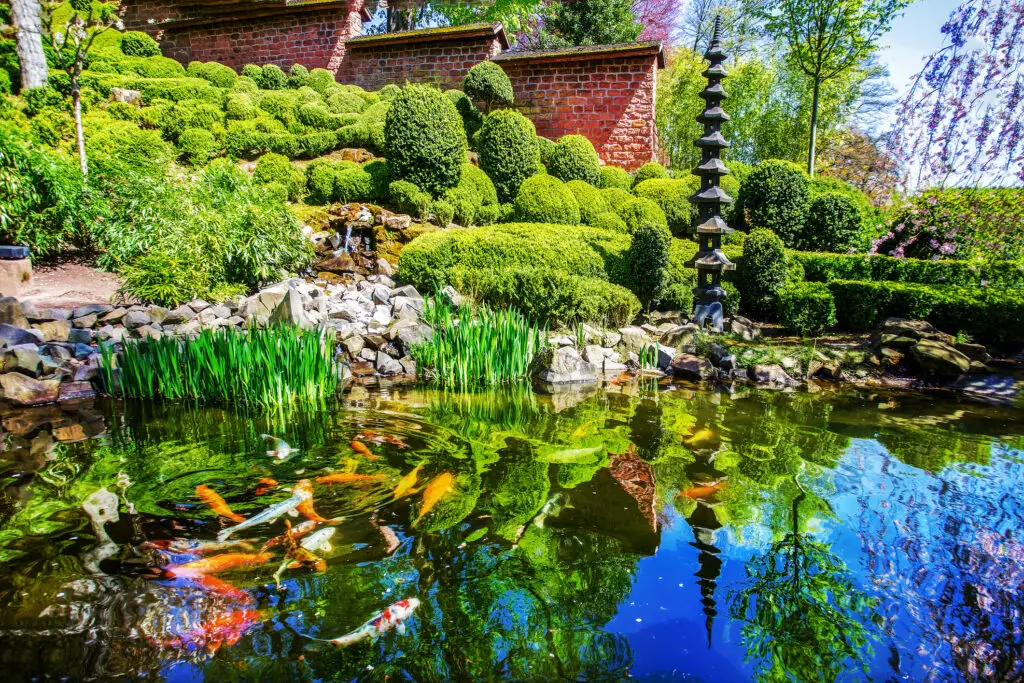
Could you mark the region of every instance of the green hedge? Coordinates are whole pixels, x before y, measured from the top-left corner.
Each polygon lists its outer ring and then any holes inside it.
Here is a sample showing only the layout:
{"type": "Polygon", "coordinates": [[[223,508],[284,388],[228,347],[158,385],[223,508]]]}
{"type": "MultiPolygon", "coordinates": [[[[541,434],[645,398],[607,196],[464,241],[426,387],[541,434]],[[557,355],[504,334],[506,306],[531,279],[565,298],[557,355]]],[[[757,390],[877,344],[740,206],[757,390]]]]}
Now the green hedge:
{"type": "Polygon", "coordinates": [[[977,286],[983,285],[1016,288],[1024,288],[1024,261],[995,261],[984,264],[965,261],[938,261],[900,258],[878,255],[857,255],[791,251],[788,257],[804,266],[806,280],[820,282],[839,280],[886,281],[936,285],[977,286]]]}
{"type": "Polygon", "coordinates": [[[827,284],[834,299],[838,323],[841,328],[851,331],[869,331],[889,317],[897,317],[927,320],[946,332],[967,332],[986,345],[992,343],[1014,345],[1024,341],[1024,292],[1019,290],[985,289],[966,287],[925,285],[904,283],[834,280],[827,284]]]}
{"type": "Polygon", "coordinates": [[[581,222],[580,207],[571,189],[558,178],[548,175],[539,175],[527,179],[522,183],[515,201],[516,213],[520,221],[539,223],[577,225],[581,222]]]}
{"type": "Polygon", "coordinates": [[[817,336],[836,324],[836,312],[834,299],[829,289],[825,284],[816,282],[797,282],[786,284],[778,294],[778,311],[779,321],[787,328],[806,336],[817,336]]]}

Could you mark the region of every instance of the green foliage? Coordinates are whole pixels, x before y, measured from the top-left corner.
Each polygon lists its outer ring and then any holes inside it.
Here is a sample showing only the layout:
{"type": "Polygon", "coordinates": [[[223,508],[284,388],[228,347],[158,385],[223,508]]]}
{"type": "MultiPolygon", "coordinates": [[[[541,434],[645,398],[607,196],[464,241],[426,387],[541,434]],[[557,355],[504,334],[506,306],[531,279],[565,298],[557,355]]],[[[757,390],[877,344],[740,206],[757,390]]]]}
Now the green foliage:
{"type": "Polygon", "coordinates": [[[429,301],[423,317],[430,321],[435,333],[424,343],[413,348],[411,354],[416,361],[418,370],[426,373],[430,380],[442,385],[464,388],[475,386],[492,386],[526,379],[535,353],[546,345],[546,331],[530,323],[514,309],[494,311],[482,307],[475,312],[466,305],[455,310],[443,302],[429,301]]]}
{"type": "Polygon", "coordinates": [[[100,375],[107,379],[106,390],[122,397],[161,398],[172,401],[197,400],[209,403],[229,403],[242,402],[265,409],[297,404],[321,405],[337,391],[340,376],[331,345],[323,332],[281,327],[262,329],[252,328],[243,334],[231,329],[203,330],[197,338],[184,340],[171,337],[125,342],[116,360],[109,347],[103,347],[100,375]],[[119,381],[109,381],[115,372],[119,381]]]}
{"type": "Polygon", "coordinates": [[[250,96],[244,93],[233,93],[228,96],[225,107],[226,118],[230,120],[250,120],[258,117],[260,112],[250,96]]]}
{"type": "Polygon", "coordinates": [[[251,79],[258,85],[262,82],[262,69],[260,66],[253,64],[246,64],[241,71],[241,75],[251,79]]]}
{"type": "Polygon", "coordinates": [[[654,162],[648,162],[642,166],[633,173],[633,177],[632,186],[634,187],[648,180],[655,179],[665,179],[669,177],[667,171],[660,163],[654,162]]]}
{"type": "Polygon", "coordinates": [[[452,206],[453,212],[452,220],[457,224],[466,227],[474,225],[478,203],[476,195],[472,191],[462,187],[450,188],[445,192],[444,199],[452,206]]]}
{"type": "Polygon", "coordinates": [[[200,101],[188,100],[176,103],[144,108],[142,112],[145,119],[151,124],[159,128],[167,140],[175,141],[187,128],[197,128],[213,132],[221,132],[224,121],[224,114],[219,106],[200,101]]]}
{"type": "Polygon", "coordinates": [[[288,83],[289,87],[296,89],[304,87],[309,84],[310,76],[310,71],[300,64],[297,63],[293,64],[288,73],[288,83]]]}
{"type": "Polygon", "coordinates": [[[460,187],[471,190],[477,198],[478,207],[497,205],[498,201],[497,191],[494,184],[485,172],[470,162],[466,162],[463,166],[460,187]]]}
{"type": "Polygon", "coordinates": [[[385,86],[377,93],[381,101],[388,102],[392,101],[401,93],[401,89],[398,85],[390,84],[385,86]]]}
{"type": "Polygon", "coordinates": [[[332,113],[337,114],[362,113],[368,108],[365,100],[357,94],[348,90],[340,89],[332,89],[324,98],[327,107],[332,113]]]}
{"type": "Polygon", "coordinates": [[[178,147],[183,157],[190,165],[201,165],[207,162],[219,148],[214,134],[207,130],[199,128],[186,128],[179,137],[178,147]]]}
{"type": "Polygon", "coordinates": [[[407,181],[395,181],[390,184],[388,193],[394,206],[398,209],[420,219],[427,219],[430,210],[431,198],[428,194],[423,192],[414,184],[407,181]]]}
{"type": "Polygon", "coordinates": [[[549,172],[554,176],[566,182],[573,180],[580,180],[594,186],[598,185],[600,181],[600,163],[597,153],[589,140],[581,135],[568,135],[562,137],[551,151],[550,158],[547,164],[549,172]]]}
{"type": "Polygon", "coordinates": [[[868,331],[889,317],[898,317],[928,320],[941,329],[953,333],[964,332],[987,343],[1007,345],[1012,348],[1024,339],[1024,292],[1020,290],[984,289],[889,282],[876,282],[833,280],[827,284],[834,298],[839,327],[851,331],[868,331]]]}
{"type": "Polygon", "coordinates": [[[514,201],[524,181],[537,173],[540,157],[535,127],[531,121],[517,111],[507,109],[494,112],[487,116],[480,130],[478,145],[480,166],[493,181],[498,193],[499,200],[503,203],[514,201]]]}
{"type": "Polygon", "coordinates": [[[790,282],[783,287],[778,294],[778,310],[779,320],[786,328],[797,332],[804,336],[817,336],[836,324],[836,311],[833,297],[826,284],[814,282],[790,282]]]}
{"type": "Polygon", "coordinates": [[[669,228],[674,236],[683,236],[691,233],[693,225],[693,208],[689,201],[689,197],[693,194],[691,185],[682,180],[668,179],[650,179],[636,185],[634,192],[638,197],[645,198],[655,202],[665,214],[669,228]]]}
{"type": "Polygon", "coordinates": [[[649,310],[660,298],[668,282],[668,267],[671,236],[667,229],[655,222],[639,224],[632,232],[632,243],[627,253],[634,290],[645,308],[649,310]]]}
{"type": "Polygon", "coordinates": [[[811,202],[809,179],[801,169],[792,163],[778,160],[770,160],[758,164],[743,182],[740,188],[736,218],[740,228],[748,231],[754,228],[765,228],[778,234],[787,246],[794,246],[806,220],[811,202]]]}
{"type": "Polygon", "coordinates": [[[630,203],[637,198],[628,191],[620,188],[607,188],[601,190],[602,195],[607,203],[616,214],[620,214],[622,210],[630,203]]]}
{"type": "Polygon", "coordinates": [[[470,143],[471,147],[475,144],[474,139],[476,134],[482,125],[484,116],[469,97],[463,91],[452,89],[444,93],[452,102],[455,106],[463,120],[463,125],[467,138],[470,143]]]}
{"type": "Polygon", "coordinates": [[[344,168],[352,168],[353,164],[346,162],[339,163],[326,160],[316,160],[308,165],[306,169],[306,179],[307,201],[312,204],[327,204],[333,200],[335,191],[335,181],[338,171],[344,168]]]}
{"type": "Polygon", "coordinates": [[[231,89],[235,87],[238,77],[234,70],[229,67],[216,62],[208,62],[204,63],[195,61],[190,63],[187,68],[187,72],[189,76],[206,80],[216,87],[231,89]]]}
{"type": "Polygon", "coordinates": [[[540,156],[540,163],[546,168],[550,161],[551,155],[555,147],[556,143],[548,138],[538,135],[537,140],[540,156]]]}
{"type": "Polygon", "coordinates": [[[620,205],[617,210],[618,215],[625,221],[628,230],[631,234],[641,226],[656,225],[668,230],[668,222],[665,214],[655,202],[644,198],[635,198],[630,201],[620,205]]]}
{"type": "MultiPolygon", "coordinates": [[[[288,77],[285,73],[279,66],[272,64],[268,64],[263,66],[259,74],[259,78],[254,78],[261,89],[266,90],[280,90],[285,89],[288,85],[288,77]]],[[[243,71],[243,75],[248,75],[243,71]]]]}
{"type": "Polygon", "coordinates": [[[1024,289],[1024,264],[1020,261],[994,261],[983,264],[968,261],[924,260],[873,255],[830,254],[806,252],[789,252],[790,261],[802,263],[808,280],[822,282],[837,280],[862,280],[885,281],[938,285],[954,285],[966,287],[978,287],[988,286],[1024,289]]]}
{"type": "Polygon", "coordinates": [[[443,228],[449,226],[454,219],[455,209],[451,203],[447,200],[442,198],[432,200],[430,208],[431,213],[433,214],[438,225],[443,228]]]}
{"type": "Polygon", "coordinates": [[[628,191],[633,187],[633,179],[625,169],[617,166],[602,166],[600,172],[600,178],[598,187],[602,189],[617,188],[628,191]]]}
{"type": "Polygon", "coordinates": [[[253,174],[253,180],[257,183],[265,185],[272,183],[280,183],[285,187],[288,200],[295,201],[300,199],[305,189],[305,175],[302,169],[295,166],[283,155],[270,153],[262,156],[258,159],[253,174]]]}
{"type": "MultiPolygon", "coordinates": [[[[849,183],[839,178],[822,176],[818,175],[811,179],[810,186],[812,200],[826,193],[842,195],[854,203],[862,215],[862,225],[861,230],[864,243],[857,248],[867,247],[868,239],[884,232],[887,216],[886,209],[877,207],[873,204],[871,199],[863,192],[849,183]]],[[[734,176],[739,177],[735,171],[734,176]]]]}
{"type": "Polygon", "coordinates": [[[857,246],[863,243],[862,234],[863,217],[860,210],[853,200],[841,194],[827,193],[818,196],[811,202],[806,221],[796,238],[796,247],[810,251],[847,252],[855,250],[857,246]]]}
{"type": "Polygon", "coordinates": [[[370,201],[374,194],[374,177],[361,167],[340,168],[335,174],[333,197],[335,201],[346,203],[360,201],[370,201]]]}
{"type": "Polygon", "coordinates": [[[8,95],[12,93],[12,85],[11,78],[7,70],[0,69],[0,95],[8,95]]]}
{"type": "Polygon", "coordinates": [[[144,102],[154,102],[158,100],[165,100],[176,102],[191,100],[201,101],[218,107],[222,106],[224,99],[223,91],[214,87],[204,79],[194,78],[147,78],[123,83],[126,88],[134,86],[141,91],[144,102]]]}
{"type": "Polygon", "coordinates": [[[572,180],[565,185],[572,193],[580,208],[581,223],[588,225],[595,225],[600,215],[612,211],[598,189],[580,180],[572,180]]]}
{"type": "Polygon", "coordinates": [[[336,85],[336,81],[334,76],[330,71],[320,68],[314,68],[309,73],[309,77],[306,84],[324,97],[329,88],[336,85]]]}
{"type": "Polygon", "coordinates": [[[598,214],[595,218],[593,222],[587,224],[600,228],[620,232],[628,232],[628,227],[623,219],[613,212],[609,211],[598,214]]]}
{"type": "Polygon", "coordinates": [[[158,44],[152,37],[145,33],[136,31],[129,31],[122,34],[120,42],[120,48],[123,53],[128,56],[139,57],[146,57],[159,56],[161,52],[158,44]]]}
{"type": "Polygon", "coordinates": [[[107,106],[107,112],[115,119],[122,121],[126,121],[138,124],[142,122],[143,118],[140,108],[138,106],[121,102],[110,102],[107,106]]]}
{"type": "Polygon", "coordinates": [[[511,81],[500,65],[491,61],[483,61],[472,67],[463,79],[462,89],[470,99],[487,103],[487,111],[495,105],[509,105],[513,103],[514,95],[511,81]]]}
{"type": "Polygon", "coordinates": [[[389,164],[396,179],[409,180],[434,197],[459,184],[467,145],[461,117],[452,102],[437,88],[410,85],[403,88],[401,93],[392,103],[384,126],[385,144],[389,164]]]}
{"type": "Polygon", "coordinates": [[[555,224],[578,225],[581,219],[579,205],[572,191],[560,180],[552,176],[538,175],[527,179],[521,186],[515,202],[517,215],[520,221],[555,224]]]}
{"type": "Polygon", "coordinates": [[[538,41],[541,47],[557,47],[587,45],[602,45],[635,42],[641,34],[643,27],[635,18],[630,0],[580,0],[576,2],[553,3],[542,10],[541,14],[543,22],[538,41]]]}
{"type": "Polygon", "coordinates": [[[748,236],[744,244],[742,262],[737,271],[736,282],[742,297],[745,309],[755,316],[772,318],[775,314],[778,296],[787,279],[788,259],[781,238],[769,230],[757,227],[748,236]]]}

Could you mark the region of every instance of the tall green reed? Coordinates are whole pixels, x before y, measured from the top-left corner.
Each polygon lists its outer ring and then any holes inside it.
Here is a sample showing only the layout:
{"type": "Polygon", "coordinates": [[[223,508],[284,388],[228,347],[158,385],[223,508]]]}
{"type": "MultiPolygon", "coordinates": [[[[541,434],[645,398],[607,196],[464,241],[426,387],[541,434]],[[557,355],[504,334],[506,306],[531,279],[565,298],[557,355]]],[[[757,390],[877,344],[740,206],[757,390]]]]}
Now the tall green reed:
{"type": "Polygon", "coordinates": [[[321,403],[336,392],[339,381],[339,368],[333,354],[333,340],[327,333],[286,327],[251,329],[245,334],[226,329],[205,330],[195,339],[163,338],[126,341],[120,353],[115,355],[109,346],[102,346],[100,376],[106,392],[114,396],[178,400],[194,400],[212,403],[244,402],[262,408],[277,407],[300,403],[321,403]]]}
{"type": "Polygon", "coordinates": [[[496,311],[481,307],[475,311],[466,304],[455,310],[445,302],[428,301],[423,317],[434,329],[434,336],[429,340],[413,348],[412,355],[421,371],[427,371],[434,383],[451,387],[491,386],[523,379],[528,376],[530,364],[536,352],[547,344],[547,329],[538,325],[533,325],[521,314],[513,309],[496,311]]]}

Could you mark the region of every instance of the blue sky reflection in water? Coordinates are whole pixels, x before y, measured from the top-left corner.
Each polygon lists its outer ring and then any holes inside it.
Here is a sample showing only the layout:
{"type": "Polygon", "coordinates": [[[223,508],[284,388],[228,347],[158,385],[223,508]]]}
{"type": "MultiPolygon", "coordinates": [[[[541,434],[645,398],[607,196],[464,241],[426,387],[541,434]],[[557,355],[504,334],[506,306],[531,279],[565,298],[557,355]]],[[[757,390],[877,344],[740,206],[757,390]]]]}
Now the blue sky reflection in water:
{"type": "MultiPolygon", "coordinates": [[[[1021,678],[1024,545],[1021,540],[1024,422],[1018,409],[962,405],[906,396],[655,392],[626,387],[626,392],[550,399],[523,392],[469,395],[399,389],[369,394],[326,412],[250,420],[223,410],[144,405],[108,405],[81,414],[7,415],[7,448],[0,457],[0,666],[16,680],[146,678],[153,680],[614,680],[749,681],[753,680],[1000,681],[1021,678]],[[144,544],[175,538],[212,540],[224,525],[194,495],[197,484],[210,486],[247,517],[288,496],[282,489],[255,496],[258,479],[271,476],[283,486],[343,470],[378,477],[352,485],[314,484],[316,511],[327,517],[343,516],[323,571],[288,570],[279,591],[271,578],[283,555],[257,567],[216,574],[225,585],[161,576],[157,568],[172,561],[144,544]],[[408,596],[421,601],[406,630],[342,650],[304,637],[332,638],[358,628],[376,611],[408,596]],[[119,520],[104,527],[111,543],[99,543],[80,504],[102,486],[120,497],[119,520]],[[278,433],[301,452],[282,463],[264,455],[261,432],[278,433]],[[418,522],[426,483],[451,474],[454,487],[418,522]],[[394,486],[417,467],[416,493],[394,500],[394,486]],[[360,458],[347,444],[363,440],[379,459],[360,458]],[[96,437],[68,444],[59,439],[84,434],[96,437]]],[[[285,530],[281,521],[244,535],[258,545],[285,530]]]]}

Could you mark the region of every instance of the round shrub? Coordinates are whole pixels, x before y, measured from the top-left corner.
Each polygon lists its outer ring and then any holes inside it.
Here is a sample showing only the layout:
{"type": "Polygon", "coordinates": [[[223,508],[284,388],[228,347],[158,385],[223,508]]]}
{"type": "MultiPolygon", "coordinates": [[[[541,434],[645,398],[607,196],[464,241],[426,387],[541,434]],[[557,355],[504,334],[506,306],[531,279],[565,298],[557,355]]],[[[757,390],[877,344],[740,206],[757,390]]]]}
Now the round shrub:
{"type": "Polygon", "coordinates": [[[463,166],[460,187],[466,187],[472,190],[477,196],[479,206],[489,206],[498,204],[498,200],[496,188],[490,178],[479,168],[471,163],[467,162],[463,166]]]}
{"type": "Polygon", "coordinates": [[[635,198],[621,206],[618,213],[626,224],[628,232],[632,233],[638,228],[644,225],[656,225],[668,230],[668,223],[664,213],[658,205],[649,199],[635,198]]]}
{"type": "Polygon", "coordinates": [[[807,219],[796,240],[796,248],[807,251],[821,251],[843,253],[856,249],[860,242],[863,216],[859,207],[848,196],[832,193],[827,193],[819,196],[813,200],[810,206],[807,219]]]}
{"type": "Polygon", "coordinates": [[[565,184],[576,199],[580,209],[581,223],[588,225],[595,225],[598,216],[611,210],[598,189],[587,183],[579,180],[574,180],[565,184]]]}
{"type": "Polygon", "coordinates": [[[184,159],[193,165],[205,164],[217,149],[216,137],[210,131],[198,128],[188,128],[179,136],[178,147],[184,159]]]}
{"type": "Polygon", "coordinates": [[[247,94],[251,96],[256,96],[259,92],[258,84],[252,78],[245,76],[239,76],[236,80],[233,89],[235,92],[247,94]]]}
{"type": "Polygon", "coordinates": [[[628,228],[624,220],[612,211],[598,214],[593,224],[594,227],[621,232],[628,232],[628,228]]]}
{"type": "Polygon", "coordinates": [[[139,57],[146,57],[159,56],[161,53],[158,43],[152,37],[145,33],[136,31],[129,31],[122,34],[120,46],[122,53],[128,56],[139,57]]]}
{"type": "Polygon", "coordinates": [[[367,107],[365,100],[358,95],[349,91],[337,89],[332,91],[324,97],[327,107],[331,112],[336,114],[355,113],[362,113],[367,107]]]}
{"type": "Polygon", "coordinates": [[[603,166],[600,171],[600,178],[598,187],[602,189],[615,188],[619,188],[627,191],[631,189],[633,184],[633,179],[625,169],[617,166],[603,166]]]}
{"type": "Polygon", "coordinates": [[[583,135],[568,135],[562,137],[553,148],[547,165],[549,173],[566,182],[574,180],[580,180],[596,187],[600,181],[600,163],[598,155],[590,141],[583,135]]]}
{"type": "Polygon", "coordinates": [[[248,120],[257,118],[259,115],[259,110],[253,102],[251,97],[247,94],[243,93],[233,93],[228,96],[225,107],[226,117],[231,120],[248,120]]]}
{"type": "Polygon", "coordinates": [[[463,79],[462,88],[466,95],[473,100],[487,103],[487,112],[495,105],[509,105],[513,103],[514,95],[511,81],[500,65],[490,61],[484,61],[473,66],[463,79]]]}
{"type": "Polygon", "coordinates": [[[384,145],[392,172],[396,179],[408,180],[434,196],[442,195],[445,190],[457,186],[460,181],[467,145],[461,118],[453,103],[439,90],[428,86],[407,85],[391,104],[383,129],[384,145]]]}
{"type": "Polygon", "coordinates": [[[683,180],[669,179],[648,179],[636,186],[634,191],[637,196],[648,199],[656,203],[663,211],[668,222],[668,227],[675,236],[682,236],[691,232],[693,211],[689,198],[692,193],[692,185],[683,180]]]}
{"type": "Polygon", "coordinates": [[[668,174],[666,170],[660,163],[654,162],[648,162],[634,172],[632,184],[634,187],[645,181],[652,179],[663,179],[668,178],[668,174]]]}
{"type": "Polygon", "coordinates": [[[546,168],[550,162],[551,154],[555,147],[556,143],[548,138],[539,135],[537,139],[540,155],[540,161],[546,168]]]}
{"type": "Polygon", "coordinates": [[[339,169],[335,174],[334,193],[333,198],[337,201],[345,203],[351,202],[368,201],[373,198],[374,190],[374,177],[363,168],[359,166],[339,169]]]}
{"type": "Polygon", "coordinates": [[[309,77],[306,84],[310,87],[315,90],[323,96],[329,88],[336,84],[334,76],[331,72],[320,68],[314,68],[309,73],[309,77]]]}
{"type": "Polygon", "coordinates": [[[601,194],[613,212],[621,216],[621,210],[637,198],[629,192],[619,188],[608,188],[601,190],[601,194]]]}
{"type": "Polygon", "coordinates": [[[187,71],[188,75],[206,80],[215,86],[230,89],[235,87],[238,77],[234,70],[227,66],[216,62],[209,62],[205,63],[197,62],[191,62],[188,66],[187,71]]]}
{"type": "Polygon", "coordinates": [[[671,236],[666,228],[654,223],[645,223],[636,227],[632,232],[632,242],[627,254],[633,285],[633,290],[647,311],[659,300],[667,284],[668,278],[669,251],[671,240],[671,236]]]}
{"type": "Polygon", "coordinates": [[[477,208],[477,199],[474,193],[470,190],[463,187],[450,188],[445,193],[444,198],[453,208],[453,220],[456,224],[466,227],[474,226],[477,208]]]}
{"type": "Polygon", "coordinates": [[[538,144],[534,124],[527,118],[515,110],[505,109],[491,113],[485,119],[479,134],[478,147],[480,166],[493,181],[497,190],[499,199],[503,203],[514,201],[524,181],[537,173],[540,161],[538,144]]]}
{"type": "Polygon", "coordinates": [[[288,86],[294,89],[297,89],[308,85],[310,76],[310,71],[300,64],[296,63],[293,64],[288,73],[288,86]]]}
{"type": "Polygon", "coordinates": [[[285,89],[288,84],[288,78],[284,71],[278,66],[273,64],[263,65],[260,76],[257,82],[262,89],[267,90],[278,90],[285,89]]]}
{"type": "Polygon", "coordinates": [[[306,167],[306,179],[307,201],[312,204],[327,204],[333,199],[335,179],[339,166],[327,160],[315,160],[306,167]]]}
{"type": "Polygon", "coordinates": [[[436,199],[431,202],[430,211],[433,214],[438,225],[443,228],[446,228],[453,222],[455,210],[451,203],[444,199],[436,199]]]}
{"type": "Polygon", "coordinates": [[[522,184],[515,202],[517,216],[520,221],[542,223],[576,225],[580,223],[580,207],[571,190],[561,180],[549,175],[539,175],[528,179],[522,184]]]}
{"type": "Polygon", "coordinates": [[[395,181],[390,184],[388,193],[394,206],[398,209],[420,219],[425,219],[429,213],[431,201],[430,195],[421,191],[415,184],[406,181],[395,181]]]}
{"type": "Polygon", "coordinates": [[[381,159],[376,159],[365,163],[361,166],[366,172],[370,174],[373,180],[372,190],[370,200],[384,200],[388,195],[388,189],[393,180],[390,167],[386,161],[381,159]]]}
{"type": "Polygon", "coordinates": [[[339,121],[337,117],[321,105],[309,103],[300,107],[298,111],[298,119],[305,127],[317,130],[333,130],[339,127],[339,121]]]}
{"type": "Polygon", "coordinates": [[[294,201],[300,198],[306,184],[305,174],[303,170],[293,165],[286,156],[270,153],[261,156],[257,161],[253,174],[254,181],[262,184],[279,183],[286,188],[289,199],[294,201]]]}
{"type": "Polygon", "coordinates": [[[500,220],[501,209],[499,205],[493,204],[494,205],[481,206],[477,212],[476,223],[480,226],[492,225],[496,223],[500,220]]]}
{"type": "Polygon", "coordinates": [[[317,104],[323,106],[324,102],[324,98],[313,89],[307,86],[303,86],[296,89],[296,94],[300,104],[317,104]]]}
{"type": "Polygon", "coordinates": [[[12,81],[9,72],[5,69],[0,69],[0,94],[12,94],[12,81]]]}
{"type": "Polygon", "coordinates": [[[453,103],[458,111],[463,120],[463,124],[468,140],[472,142],[476,134],[479,130],[483,122],[483,115],[468,96],[460,90],[450,89],[444,93],[453,103]]]}
{"type": "Polygon", "coordinates": [[[737,210],[737,218],[741,228],[748,230],[754,228],[765,228],[779,235],[786,246],[794,246],[797,236],[802,229],[807,216],[811,200],[808,176],[794,164],[785,161],[769,160],[756,165],[741,185],[738,199],[741,210],[737,210]]]}
{"type": "Polygon", "coordinates": [[[778,310],[779,320],[786,328],[797,332],[804,336],[817,336],[836,324],[836,315],[835,302],[827,284],[818,282],[798,282],[785,285],[778,294],[778,310]]]}
{"type": "Polygon", "coordinates": [[[788,259],[782,239],[772,231],[762,228],[757,228],[750,232],[744,243],[742,261],[737,270],[736,283],[741,294],[744,307],[751,315],[770,318],[775,315],[779,293],[787,281],[788,259]]]}
{"type": "Polygon", "coordinates": [[[140,108],[132,104],[121,102],[110,102],[107,107],[107,112],[114,118],[118,120],[127,121],[138,123],[142,121],[142,114],[140,108]]]}
{"type": "Polygon", "coordinates": [[[392,83],[383,87],[377,94],[381,101],[390,102],[394,100],[398,96],[402,89],[392,83]]]}
{"type": "Polygon", "coordinates": [[[241,75],[251,79],[259,86],[260,86],[262,79],[262,69],[260,66],[253,64],[246,64],[241,71],[241,75]]]}

